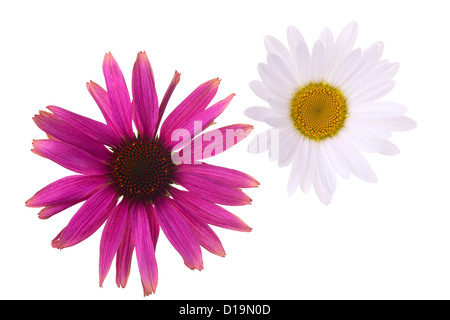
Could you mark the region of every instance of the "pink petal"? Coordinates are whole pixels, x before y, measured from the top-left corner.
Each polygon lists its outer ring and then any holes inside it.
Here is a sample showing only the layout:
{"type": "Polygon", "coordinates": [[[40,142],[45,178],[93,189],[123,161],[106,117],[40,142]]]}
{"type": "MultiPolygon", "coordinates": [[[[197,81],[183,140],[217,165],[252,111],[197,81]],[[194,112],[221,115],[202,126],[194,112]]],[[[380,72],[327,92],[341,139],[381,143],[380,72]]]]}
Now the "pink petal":
{"type": "Polygon", "coordinates": [[[116,259],[116,285],[119,287],[125,288],[127,283],[131,268],[131,264],[134,247],[134,240],[133,240],[129,217],[128,217],[125,225],[121,241],[117,250],[116,259]]]}
{"type": "Polygon", "coordinates": [[[188,190],[193,192],[199,197],[211,202],[224,205],[237,206],[250,204],[252,200],[243,192],[239,189],[227,184],[216,178],[207,177],[190,174],[183,170],[176,173],[175,182],[179,184],[188,190]]]}
{"type": "Polygon", "coordinates": [[[32,197],[26,201],[26,206],[31,207],[35,207],[52,206],[75,202],[77,203],[86,199],[104,184],[106,184],[110,179],[106,176],[96,176],[72,175],[60,179],[48,185],[40,190],[32,197]]]}
{"type": "Polygon", "coordinates": [[[160,227],[156,217],[156,215],[154,207],[150,203],[146,203],[145,205],[145,209],[147,213],[147,216],[149,223],[150,232],[153,244],[155,249],[156,249],[157,242],[159,237],[159,231],[160,227]]]}
{"type": "Polygon", "coordinates": [[[114,126],[112,120],[112,113],[111,108],[109,102],[108,93],[100,86],[91,80],[90,82],[86,83],[87,88],[89,92],[99,107],[104,117],[107,124],[111,126],[114,126]]]}
{"type": "Polygon", "coordinates": [[[155,131],[157,131],[159,127],[162,118],[169,100],[175,88],[179,82],[180,80],[180,75],[181,74],[176,71],[167,90],[164,96],[159,109],[159,113],[158,120],[155,131]]]}
{"type": "Polygon", "coordinates": [[[162,125],[160,136],[163,141],[170,141],[171,135],[176,129],[183,128],[183,124],[192,117],[205,110],[208,105],[212,100],[217,92],[220,81],[217,77],[202,84],[198,87],[179,105],[170,113],[162,125]]]}
{"type": "Polygon", "coordinates": [[[178,190],[180,189],[170,188],[170,193],[176,202],[193,212],[206,223],[227,229],[246,232],[250,232],[252,229],[239,218],[218,205],[202,199],[194,194],[193,192],[178,190]]]}
{"type": "Polygon", "coordinates": [[[101,189],[94,194],[86,201],[72,218],[68,224],[52,242],[53,247],[60,249],[72,246],[82,241],[91,235],[103,224],[110,214],[116,203],[117,197],[112,187],[106,187],[101,189]]]}
{"type": "Polygon", "coordinates": [[[182,257],[186,266],[192,269],[202,270],[203,266],[201,249],[199,243],[185,219],[184,219],[180,209],[172,199],[165,197],[161,197],[155,203],[155,210],[158,221],[164,233],[169,241],[182,257]]]}
{"type": "Polygon", "coordinates": [[[99,283],[101,287],[109,271],[112,261],[122,239],[127,219],[129,203],[126,199],[123,199],[112,211],[107,221],[103,230],[100,245],[99,274],[99,283]]]}
{"type": "Polygon", "coordinates": [[[102,163],[100,160],[89,153],[79,148],[69,144],[50,139],[48,140],[34,140],[32,152],[33,152],[43,157],[47,158],[72,171],[88,175],[96,175],[107,174],[109,171],[105,163],[102,163]]]}
{"type": "Polygon", "coordinates": [[[250,134],[253,129],[253,126],[245,124],[236,124],[220,128],[204,133],[193,140],[190,145],[183,148],[190,148],[191,160],[192,164],[200,160],[217,155],[232,147],[250,134]]]}
{"type": "Polygon", "coordinates": [[[80,198],[79,201],[68,202],[56,205],[47,206],[41,210],[38,214],[39,219],[47,219],[56,214],[78,203],[82,201],[85,201],[90,195],[85,198],[80,198]]]}
{"type": "Polygon", "coordinates": [[[182,164],[177,166],[177,174],[181,173],[198,177],[212,178],[216,180],[220,180],[222,183],[227,184],[233,187],[238,188],[247,188],[256,187],[260,184],[256,179],[242,172],[235,170],[223,167],[216,166],[204,163],[198,164],[182,164]]]}
{"type": "Polygon", "coordinates": [[[111,154],[103,144],[95,140],[91,137],[71,126],[70,122],[66,122],[52,113],[41,111],[39,115],[35,115],[33,119],[37,126],[53,138],[76,146],[88,152],[94,156],[102,160],[105,160],[109,158],[111,154]]]}
{"type": "Polygon", "coordinates": [[[97,121],[77,114],[62,108],[54,106],[48,106],[47,108],[60,118],[66,122],[70,123],[73,127],[91,137],[97,141],[107,145],[112,146],[118,145],[122,142],[119,137],[115,131],[110,127],[102,123],[97,121]]]}
{"type": "Polygon", "coordinates": [[[140,274],[145,296],[155,292],[158,280],[158,272],[153,243],[149,226],[149,222],[145,208],[141,203],[135,202],[130,209],[130,220],[133,237],[136,249],[136,253],[140,274]]]}
{"type": "Polygon", "coordinates": [[[191,230],[199,242],[199,244],[212,253],[222,257],[226,256],[225,255],[225,251],[218,237],[212,229],[200,218],[198,216],[196,211],[192,211],[189,207],[184,206],[184,203],[179,203],[178,207],[181,213],[187,222],[191,230]]]}
{"type": "Polygon", "coordinates": [[[107,88],[108,96],[111,109],[112,119],[115,127],[122,137],[131,139],[133,136],[130,98],[126,83],[122,73],[116,61],[113,57],[111,53],[105,55],[103,63],[103,71],[107,88]]]}
{"type": "Polygon", "coordinates": [[[235,94],[231,94],[226,98],[220,101],[203,111],[191,117],[182,124],[178,129],[185,129],[180,132],[184,134],[183,131],[187,131],[189,140],[178,143],[179,139],[178,134],[179,130],[175,130],[171,135],[170,140],[164,140],[169,148],[173,148],[173,150],[184,147],[192,139],[197,135],[204,130],[213,123],[216,118],[224,111],[231,101],[235,94]]]}
{"type": "Polygon", "coordinates": [[[134,65],[133,70],[132,86],[133,100],[133,105],[135,109],[135,115],[137,119],[136,126],[139,133],[151,139],[155,132],[159,114],[157,93],[156,92],[153,72],[149,61],[145,52],[140,52],[134,65]]]}

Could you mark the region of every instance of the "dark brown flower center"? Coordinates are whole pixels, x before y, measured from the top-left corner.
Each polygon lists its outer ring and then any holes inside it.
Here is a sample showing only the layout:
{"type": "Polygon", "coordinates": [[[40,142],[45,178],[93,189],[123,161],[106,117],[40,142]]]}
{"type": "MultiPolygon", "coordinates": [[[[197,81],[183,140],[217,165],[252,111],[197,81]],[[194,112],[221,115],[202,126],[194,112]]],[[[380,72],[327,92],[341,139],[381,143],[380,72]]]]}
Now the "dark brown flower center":
{"type": "Polygon", "coordinates": [[[118,194],[132,200],[147,200],[152,202],[158,197],[165,194],[169,185],[173,182],[173,174],[175,165],[172,163],[170,151],[160,143],[158,139],[149,140],[145,138],[136,137],[131,140],[126,142],[121,146],[113,149],[112,159],[110,162],[112,180],[118,194]]]}

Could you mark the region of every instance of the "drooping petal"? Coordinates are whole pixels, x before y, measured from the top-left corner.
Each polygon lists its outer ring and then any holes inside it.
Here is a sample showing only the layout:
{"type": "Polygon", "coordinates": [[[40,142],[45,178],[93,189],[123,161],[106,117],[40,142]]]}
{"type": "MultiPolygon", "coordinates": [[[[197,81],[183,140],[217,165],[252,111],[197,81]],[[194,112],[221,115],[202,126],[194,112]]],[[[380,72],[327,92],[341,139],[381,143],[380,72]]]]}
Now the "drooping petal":
{"type": "Polygon", "coordinates": [[[116,253],[123,236],[123,232],[126,224],[128,213],[129,203],[127,199],[123,199],[112,211],[106,223],[102,233],[100,244],[99,271],[99,285],[101,286],[109,271],[111,264],[116,253]]]}
{"type": "Polygon", "coordinates": [[[72,175],[60,179],[48,185],[40,190],[28,200],[26,202],[27,207],[39,207],[60,205],[66,203],[77,203],[86,199],[102,186],[108,182],[109,177],[105,176],[96,176],[72,175]]]}
{"type": "Polygon", "coordinates": [[[216,78],[202,84],[198,87],[182,102],[170,113],[164,122],[161,127],[160,136],[161,140],[170,142],[173,132],[177,129],[183,128],[186,122],[200,113],[205,110],[208,105],[212,100],[217,92],[220,80],[216,78]]]}
{"type": "Polygon", "coordinates": [[[102,188],[91,196],[81,207],[68,223],[68,224],[52,242],[52,246],[56,248],[61,249],[72,246],[84,240],[94,233],[106,220],[115,206],[117,199],[113,188],[111,186],[102,188]]]}
{"type": "Polygon", "coordinates": [[[130,98],[126,83],[122,73],[116,61],[113,57],[111,53],[106,53],[103,63],[103,71],[105,79],[112,116],[112,121],[116,129],[123,138],[132,138],[133,136],[130,98]]]}
{"type": "Polygon", "coordinates": [[[156,290],[158,279],[158,272],[157,265],[153,243],[149,226],[149,222],[144,205],[136,201],[130,208],[130,221],[136,252],[137,261],[145,296],[155,292],[156,290]]]}
{"type": "Polygon", "coordinates": [[[234,124],[236,125],[231,125],[206,132],[198,136],[188,145],[178,152],[178,158],[181,151],[186,152],[187,149],[190,149],[191,158],[190,160],[190,164],[194,164],[200,160],[217,155],[227,150],[238,143],[243,139],[249,135],[253,128],[253,126],[244,124],[234,124]]]}
{"type": "Polygon", "coordinates": [[[90,195],[86,197],[78,199],[79,201],[66,202],[61,204],[53,205],[44,207],[38,214],[39,218],[44,220],[49,218],[58,213],[78,203],[87,199],[90,195]]]}
{"type": "Polygon", "coordinates": [[[53,138],[70,144],[82,149],[88,152],[92,155],[102,160],[109,159],[110,153],[104,145],[83,132],[74,127],[68,122],[65,121],[59,117],[49,112],[41,111],[39,115],[35,115],[33,119],[37,126],[53,138]]]}
{"type": "Polygon", "coordinates": [[[116,259],[116,285],[119,287],[125,288],[127,283],[131,268],[131,264],[134,247],[134,242],[131,229],[130,220],[128,216],[124,229],[123,234],[121,241],[117,250],[116,259]]]}
{"type": "Polygon", "coordinates": [[[149,223],[150,232],[155,250],[156,250],[156,247],[159,235],[160,227],[156,217],[155,209],[151,203],[145,203],[145,208],[147,215],[147,216],[149,223]]]}
{"type": "Polygon", "coordinates": [[[155,132],[159,114],[158,103],[158,99],[155,87],[155,82],[153,72],[149,61],[145,52],[139,52],[133,68],[132,88],[133,100],[133,105],[135,109],[135,115],[137,119],[135,122],[139,133],[151,139],[155,132]]]}
{"type": "Polygon", "coordinates": [[[186,266],[192,269],[202,270],[203,266],[202,255],[200,245],[188,224],[183,216],[179,207],[173,200],[167,197],[160,197],[155,203],[155,210],[158,221],[164,233],[169,241],[182,257],[186,266]]]}
{"type": "Polygon", "coordinates": [[[173,197],[176,202],[192,211],[196,213],[197,216],[205,222],[209,224],[228,229],[237,231],[248,232],[252,230],[249,226],[238,217],[221,207],[215,204],[205,200],[199,197],[192,192],[180,190],[172,187],[169,192],[173,197]]]}
{"type": "Polygon", "coordinates": [[[89,153],[79,148],[63,142],[50,139],[48,140],[34,140],[32,152],[33,152],[43,157],[47,158],[72,171],[88,175],[97,175],[106,174],[109,172],[107,166],[98,159],[89,153]]]}
{"type": "Polygon", "coordinates": [[[101,143],[111,146],[119,145],[121,141],[117,133],[110,127],[102,123],[97,121],[77,114],[62,108],[54,106],[48,106],[47,108],[63,120],[71,124],[71,126],[91,137],[101,143]]]}
{"type": "Polygon", "coordinates": [[[224,183],[220,180],[214,178],[194,175],[188,173],[184,171],[180,171],[176,173],[175,182],[179,184],[188,190],[193,192],[204,199],[208,201],[224,205],[235,206],[246,205],[251,203],[251,199],[243,192],[239,189],[224,183]]]}
{"type": "Polygon", "coordinates": [[[211,178],[219,180],[226,184],[236,188],[249,188],[256,187],[260,184],[256,179],[242,172],[235,170],[223,167],[208,164],[204,163],[198,164],[184,164],[177,166],[177,174],[181,173],[181,172],[187,176],[191,175],[195,177],[200,177],[211,178]]]}
{"type": "Polygon", "coordinates": [[[184,206],[184,203],[178,204],[179,211],[183,216],[188,224],[192,232],[198,241],[200,245],[210,252],[219,256],[224,257],[225,255],[225,251],[218,237],[214,231],[204,222],[199,218],[196,211],[192,211],[189,207],[184,206]]]}

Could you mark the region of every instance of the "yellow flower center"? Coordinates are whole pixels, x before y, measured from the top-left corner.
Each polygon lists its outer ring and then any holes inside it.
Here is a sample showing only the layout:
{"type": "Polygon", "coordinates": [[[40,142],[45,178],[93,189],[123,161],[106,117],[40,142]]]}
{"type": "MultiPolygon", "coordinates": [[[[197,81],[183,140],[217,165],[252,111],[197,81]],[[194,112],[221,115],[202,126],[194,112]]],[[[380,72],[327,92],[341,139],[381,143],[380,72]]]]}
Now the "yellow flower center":
{"type": "Polygon", "coordinates": [[[334,136],[343,127],[347,114],[347,103],[345,98],[340,90],[331,86],[323,81],[318,83],[311,83],[299,89],[294,95],[291,101],[291,117],[295,126],[303,135],[312,139],[318,141],[334,136]]]}

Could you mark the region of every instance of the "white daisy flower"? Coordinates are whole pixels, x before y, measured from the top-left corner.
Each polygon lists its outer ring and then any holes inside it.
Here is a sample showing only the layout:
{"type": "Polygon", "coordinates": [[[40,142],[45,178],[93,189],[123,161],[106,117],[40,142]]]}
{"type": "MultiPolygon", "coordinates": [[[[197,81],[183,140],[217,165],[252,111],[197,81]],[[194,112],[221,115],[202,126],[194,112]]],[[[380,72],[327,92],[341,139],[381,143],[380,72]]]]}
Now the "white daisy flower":
{"type": "Polygon", "coordinates": [[[392,131],[406,131],[414,128],[416,124],[413,120],[403,115],[407,110],[404,106],[395,102],[383,102],[377,101],[395,87],[392,78],[399,69],[399,64],[380,59],[383,51],[383,43],[378,42],[363,50],[353,48],[357,33],[357,24],[353,22],[346,26],[334,42],[333,33],[327,27],[322,33],[310,52],[302,35],[295,27],[289,27],[287,33],[289,50],[277,39],[267,35],[264,41],[268,53],[267,62],[258,64],[258,71],[262,81],[251,81],[250,86],[255,94],[267,102],[270,107],[251,107],[245,110],[245,114],[252,119],[265,122],[273,128],[256,136],[250,144],[249,151],[255,153],[269,151],[271,160],[277,160],[280,167],[292,164],[288,185],[288,194],[292,196],[299,187],[305,194],[313,186],[320,200],[325,204],[329,204],[336,187],[336,173],[347,179],[353,174],[362,180],[373,183],[377,181],[377,177],[360,151],[390,155],[396,155],[400,150],[389,140],[392,131]]]}

